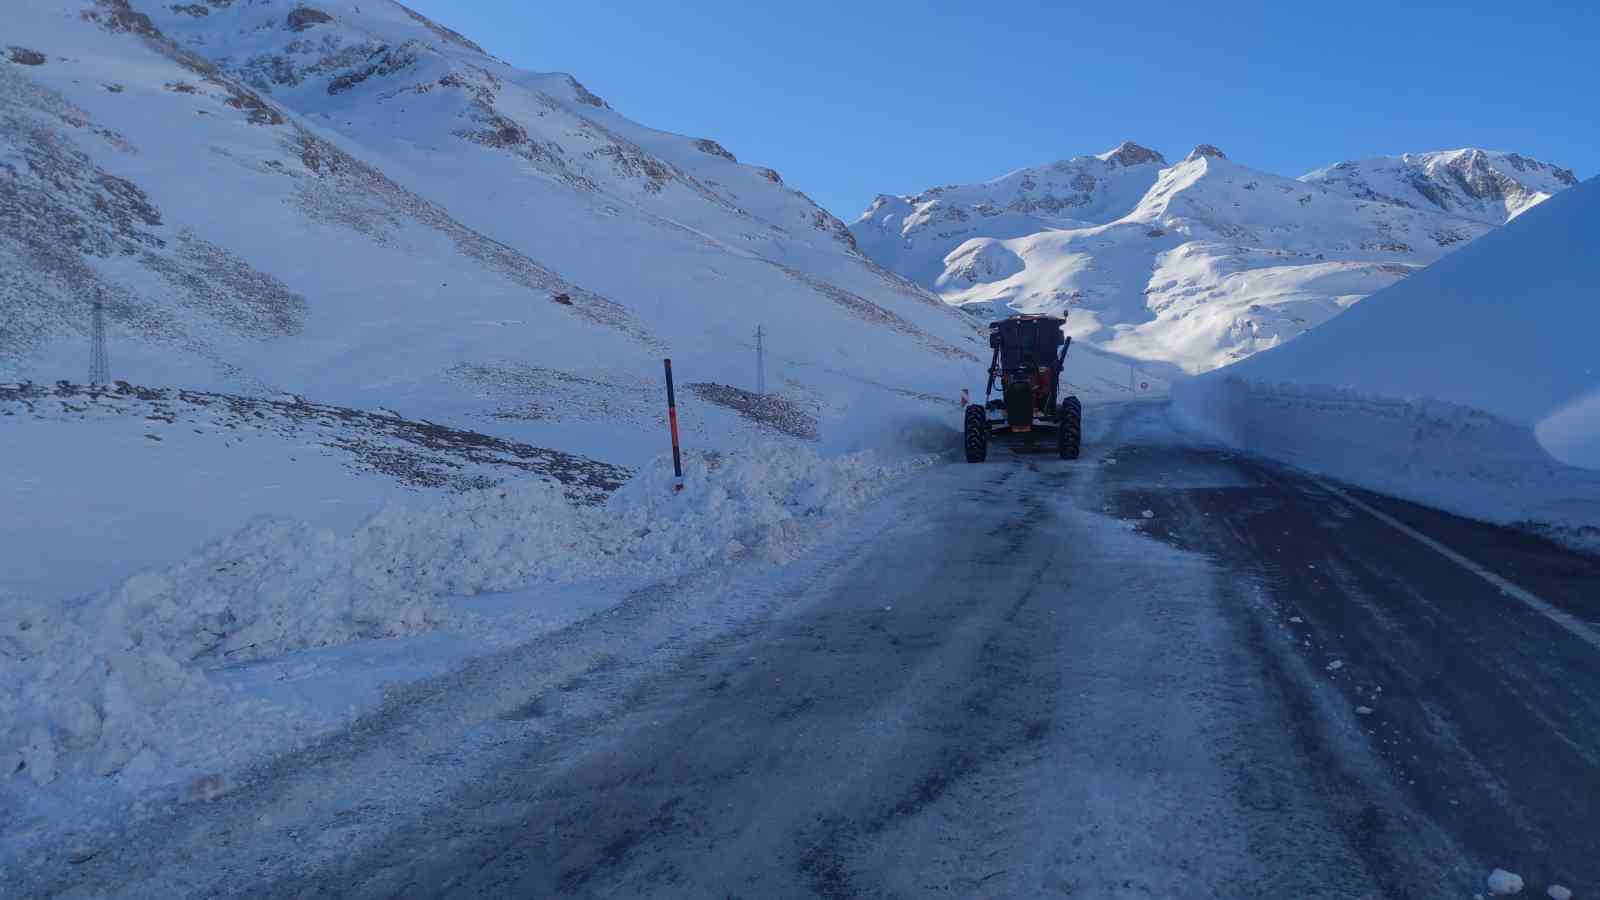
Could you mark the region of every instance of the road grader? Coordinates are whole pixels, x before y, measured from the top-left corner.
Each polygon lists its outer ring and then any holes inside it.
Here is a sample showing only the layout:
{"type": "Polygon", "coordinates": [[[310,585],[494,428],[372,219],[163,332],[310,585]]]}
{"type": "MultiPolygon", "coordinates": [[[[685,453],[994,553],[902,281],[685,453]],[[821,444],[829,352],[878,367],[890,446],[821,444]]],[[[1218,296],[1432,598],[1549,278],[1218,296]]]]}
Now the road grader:
{"type": "Polygon", "coordinates": [[[1048,452],[1052,445],[1062,459],[1077,459],[1081,452],[1082,406],[1078,396],[1059,397],[1064,362],[1072,340],[1062,332],[1064,318],[1047,315],[1016,315],[990,323],[990,345],[993,350],[983,402],[965,405],[964,436],[965,457],[969,464],[985,461],[990,443],[1000,439],[1011,445],[1012,452],[1048,452]]]}

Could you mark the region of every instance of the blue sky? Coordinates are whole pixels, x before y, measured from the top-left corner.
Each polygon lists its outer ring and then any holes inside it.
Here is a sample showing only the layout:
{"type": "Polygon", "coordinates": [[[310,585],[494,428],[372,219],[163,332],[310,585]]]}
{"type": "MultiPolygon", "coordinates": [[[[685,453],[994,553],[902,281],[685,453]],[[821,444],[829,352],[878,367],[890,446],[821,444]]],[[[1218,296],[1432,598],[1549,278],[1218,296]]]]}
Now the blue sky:
{"type": "Polygon", "coordinates": [[[1236,162],[1290,176],[1345,158],[1466,146],[1513,150],[1574,169],[1584,179],[1600,170],[1600,4],[1589,2],[1336,3],[1100,0],[1092,3],[995,2],[646,2],[530,3],[525,0],[407,0],[416,9],[467,35],[504,60],[534,71],[568,71],[623,114],[648,126],[718,140],[745,162],[770,166],[848,223],[879,193],[912,193],[932,185],[987,180],[1019,167],[1101,151],[1129,138],[1177,159],[1201,141],[1218,145],[1236,162]]]}

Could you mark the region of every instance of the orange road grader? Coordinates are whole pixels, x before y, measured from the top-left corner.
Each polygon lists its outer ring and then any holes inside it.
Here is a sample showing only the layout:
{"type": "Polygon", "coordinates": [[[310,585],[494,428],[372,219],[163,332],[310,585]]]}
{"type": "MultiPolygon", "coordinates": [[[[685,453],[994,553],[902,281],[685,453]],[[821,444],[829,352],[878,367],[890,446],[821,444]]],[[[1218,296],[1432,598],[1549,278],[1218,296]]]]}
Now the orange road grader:
{"type": "Polygon", "coordinates": [[[993,351],[983,403],[965,405],[964,452],[968,463],[984,462],[991,441],[1006,440],[1014,452],[1047,452],[1052,445],[1062,459],[1077,459],[1080,453],[1082,422],[1082,404],[1076,396],[1059,397],[1062,370],[1072,339],[1063,335],[1064,318],[1046,315],[1017,315],[990,323],[990,345],[993,351]]]}

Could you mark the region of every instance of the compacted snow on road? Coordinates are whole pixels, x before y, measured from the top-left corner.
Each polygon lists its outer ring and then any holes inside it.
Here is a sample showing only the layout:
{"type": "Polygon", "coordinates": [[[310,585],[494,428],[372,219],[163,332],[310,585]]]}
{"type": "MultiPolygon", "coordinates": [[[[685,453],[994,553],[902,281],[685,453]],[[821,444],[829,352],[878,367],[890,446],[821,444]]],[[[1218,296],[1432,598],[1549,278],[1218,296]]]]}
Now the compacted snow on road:
{"type": "MultiPolygon", "coordinates": [[[[1176,441],[1160,405],[1099,408],[1100,433],[1080,462],[999,454],[988,465],[936,464],[890,486],[877,500],[817,524],[798,559],[748,559],[641,580],[615,606],[403,690],[349,727],[127,828],[38,849],[7,876],[25,894],[150,896],[725,896],[1468,897],[1499,867],[1533,885],[1595,886],[1600,850],[1583,806],[1600,740],[1593,647],[1473,574],[1289,470],[1176,441]]],[[[1600,566],[1528,537],[1511,577],[1588,622],[1600,566]]],[[[1469,553],[1488,527],[1392,505],[1388,513],[1469,553]]]]}

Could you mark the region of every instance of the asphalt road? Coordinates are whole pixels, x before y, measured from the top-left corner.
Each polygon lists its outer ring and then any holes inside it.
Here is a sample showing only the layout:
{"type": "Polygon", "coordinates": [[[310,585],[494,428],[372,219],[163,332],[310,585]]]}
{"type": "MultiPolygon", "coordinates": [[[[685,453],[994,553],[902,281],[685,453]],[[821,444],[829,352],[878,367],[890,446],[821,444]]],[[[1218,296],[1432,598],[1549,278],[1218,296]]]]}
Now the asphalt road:
{"type": "Polygon", "coordinates": [[[1304,475],[1244,457],[1175,443],[1155,407],[1132,407],[1077,463],[996,453],[983,466],[943,465],[894,492],[816,552],[774,574],[681,580],[642,591],[617,611],[411,692],[357,728],[278,764],[229,796],[144,825],[71,867],[44,868],[30,891],[87,895],[594,897],[1472,897],[1493,866],[1522,874],[1531,896],[1558,882],[1587,897],[1600,890],[1600,649],[1582,636],[1600,628],[1600,562],[1521,535],[1367,495],[1358,499],[1511,580],[1570,617],[1564,625],[1304,475]],[[711,628],[701,607],[714,592],[724,612],[711,628]]]}
{"type": "Polygon", "coordinates": [[[1600,561],[1525,535],[1365,492],[1336,490],[1292,470],[1223,452],[1157,445],[1119,448],[1109,501],[1120,516],[1155,512],[1148,531],[1175,546],[1206,555],[1261,586],[1253,612],[1242,620],[1265,680],[1281,689],[1299,758],[1319,772],[1330,810],[1385,896],[1466,896],[1484,892],[1482,877],[1491,865],[1519,873],[1537,896],[1554,882],[1589,896],[1600,890],[1600,561]],[[1357,505],[1349,496],[1535,595],[1569,623],[1567,627],[1357,505]],[[1425,836],[1437,838],[1445,870],[1465,871],[1465,880],[1447,877],[1432,889],[1407,877],[1425,836]],[[1358,710],[1359,759],[1339,753],[1337,734],[1350,726],[1340,708],[1358,710]],[[1210,467],[1224,478],[1187,483],[1184,474],[1210,467]]]}

